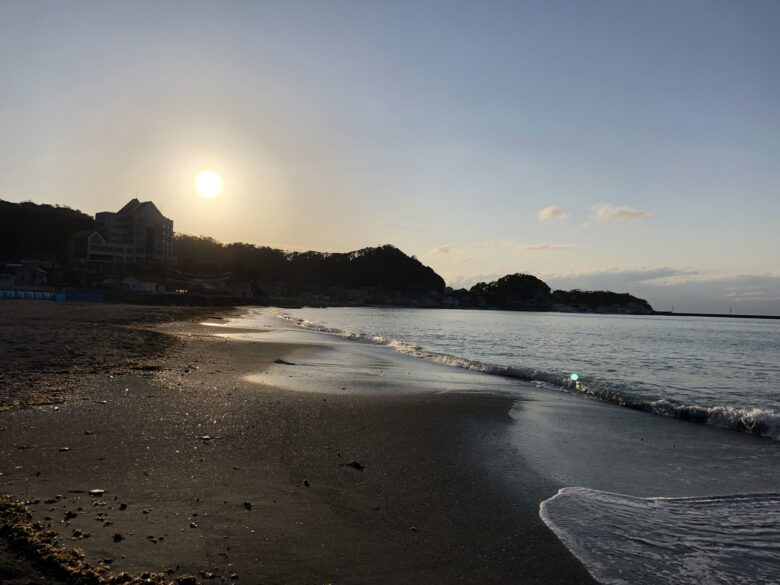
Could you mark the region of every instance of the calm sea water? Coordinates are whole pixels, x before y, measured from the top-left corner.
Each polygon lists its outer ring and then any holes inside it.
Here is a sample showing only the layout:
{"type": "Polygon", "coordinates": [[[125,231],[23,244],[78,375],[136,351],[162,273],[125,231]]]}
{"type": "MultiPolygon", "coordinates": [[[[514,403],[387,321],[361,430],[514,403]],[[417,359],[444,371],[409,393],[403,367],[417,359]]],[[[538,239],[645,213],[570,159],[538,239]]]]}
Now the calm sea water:
{"type": "Polygon", "coordinates": [[[542,383],[554,389],[587,394],[631,408],[780,439],[780,321],[675,317],[628,316],[484,311],[366,308],[306,308],[277,312],[278,317],[301,326],[365,342],[385,345],[403,353],[438,363],[542,383]]]}

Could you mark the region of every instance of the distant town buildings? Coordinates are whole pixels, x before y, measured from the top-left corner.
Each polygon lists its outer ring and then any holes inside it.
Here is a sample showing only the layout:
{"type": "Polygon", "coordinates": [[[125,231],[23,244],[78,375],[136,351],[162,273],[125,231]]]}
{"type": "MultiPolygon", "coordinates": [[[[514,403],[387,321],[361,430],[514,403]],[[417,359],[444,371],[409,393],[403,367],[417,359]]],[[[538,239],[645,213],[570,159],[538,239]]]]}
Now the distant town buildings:
{"type": "Polygon", "coordinates": [[[70,241],[70,257],[76,259],[83,259],[90,263],[116,264],[150,266],[171,264],[173,260],[172,246],[173,240],[173,221],[165,217],[151,201],[141,202],[135,197],[117,212],[98,212],[95,217],[95,225],[93,231],[77,233],[70,241]]]}
{"type": "Polygon", "coordinates": [[[0,264],[0,288],[12,288],[18,286],[26,286],[39,287],[47,285],[48,274],[52,263],[38,261],[24,260],[18,263],[14,263],[0,264]]]}

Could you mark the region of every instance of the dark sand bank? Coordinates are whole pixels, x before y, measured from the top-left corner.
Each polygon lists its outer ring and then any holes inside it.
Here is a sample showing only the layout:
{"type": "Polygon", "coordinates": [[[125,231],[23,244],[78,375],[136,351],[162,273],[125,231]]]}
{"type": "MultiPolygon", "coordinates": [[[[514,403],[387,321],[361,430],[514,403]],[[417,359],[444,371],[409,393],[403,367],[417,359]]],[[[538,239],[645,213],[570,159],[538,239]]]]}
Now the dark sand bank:
{"type": "Polygon", "coordinates": [[[281,343],[240,342],[211,336],[213,328],[179,323],[157,329],[178,337],[157,363],[160,369],[96,374],[72,391],[76,399],[61,405],[14,410],[0,415],[0,491],[29,502],[34,517],[58,531],[60,545],[83,549],[87,563],[109,562],[113,572],[168,571],[170,581],[188,573],[209,582],[271,583],[592,583],[584,569],[537,517],[537,506],[548,487],[530,471],[520,477],[501,477],[501,462],[511,448],[505,438],[510,403],[507,399],[441,395],[366,396],[302,393],[250,383],[243,376],[270,368],[276,358],[295,361],[311,348],[281,343]],[[89,496],[88,489],[104,489],[102,496],[89,496]],[[361,471],[347,464],[355,461],[366,467],[361,471]]]}
{"type": "Polygon", "coordinates": [[[168,307],[83,303],[58,303],[43,301],[19,301],[5,300],[0,303],[0,410],[37,404],[48,404],[64,400],[69,389],[93,375],[155,368],[156,362],[175,340],[171,337],[144,326],[148,324],[183,320],[187,321],[234,312],[229,309],[193,307],[168,307]]]}

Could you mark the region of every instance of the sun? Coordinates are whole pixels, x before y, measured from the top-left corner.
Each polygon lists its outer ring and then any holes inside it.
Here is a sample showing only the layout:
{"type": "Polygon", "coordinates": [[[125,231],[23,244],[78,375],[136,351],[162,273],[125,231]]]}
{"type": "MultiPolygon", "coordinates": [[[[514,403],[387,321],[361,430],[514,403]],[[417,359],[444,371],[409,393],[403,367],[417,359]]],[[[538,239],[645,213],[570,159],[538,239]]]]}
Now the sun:
{"type": "Polygon", "coordinates": [[[203,198],[208,199],[217,197],[221,194],[223,187],[223,182],[220,176],[214,172],[209,170],[204,170],[195,177],[194,184],[195,191],[203,198]]]}

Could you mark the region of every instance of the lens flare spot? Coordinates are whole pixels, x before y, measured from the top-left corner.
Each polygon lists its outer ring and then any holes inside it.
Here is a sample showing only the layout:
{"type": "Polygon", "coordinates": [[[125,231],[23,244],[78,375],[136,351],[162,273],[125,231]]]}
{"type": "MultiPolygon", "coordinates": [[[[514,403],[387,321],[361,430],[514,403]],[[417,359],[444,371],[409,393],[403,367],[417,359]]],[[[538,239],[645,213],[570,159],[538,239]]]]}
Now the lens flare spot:
{"type": "Polygon", "coordinates": [[[578,381],[579,377],[580,376],[576,373],[572,373],[570,377],[571,380],[575,382],[578,381]]]}

